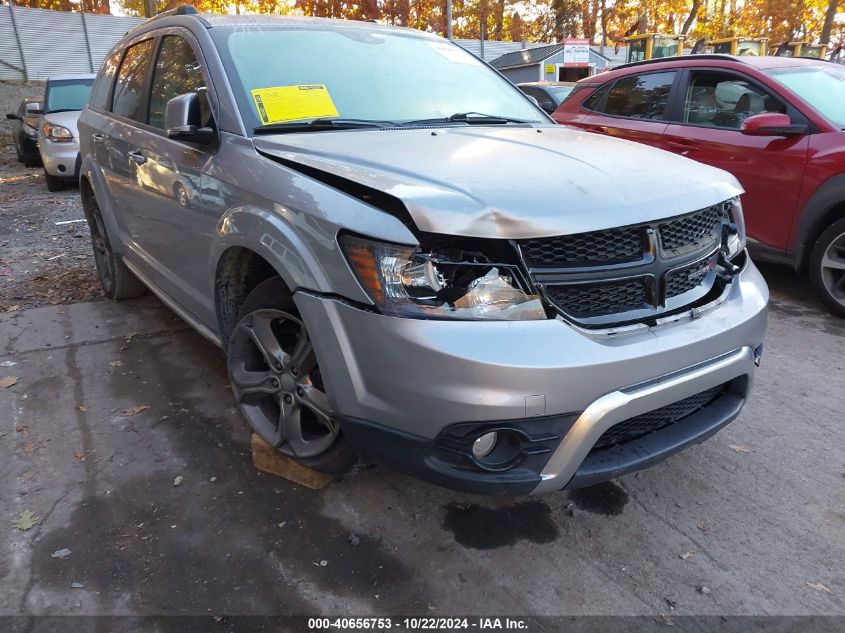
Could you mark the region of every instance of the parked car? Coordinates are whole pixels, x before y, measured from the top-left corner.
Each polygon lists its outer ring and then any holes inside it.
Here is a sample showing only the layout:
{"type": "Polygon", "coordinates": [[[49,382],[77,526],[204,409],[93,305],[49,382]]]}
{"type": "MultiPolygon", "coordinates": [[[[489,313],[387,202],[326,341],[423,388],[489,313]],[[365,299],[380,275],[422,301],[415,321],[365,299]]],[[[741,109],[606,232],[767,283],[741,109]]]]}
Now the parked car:
{"type": "Polygon", "coordinates": [[[361,455],[443,485],[474,492],[523,494],[589,485],[653,464],[709,436],[735,418],[747,398],[764,336],[768,290],[746,252],[739,183],[726,172],[640,145],[584,134],[556,125],[514,86],[459,46],[431,34],[361,22],[262,16],[197,15],[192,8],[180,8],[139,24],[110,52],[79,122],[82,150],[81,194],[104,292],[111,299],[128,299],[150,289],[208,339],[225,349],[234,398],[255,432],[277,449],[317,471],[341,473],[361,455]],[[138,168],[167,160],[185,178],[201,184],[189,206],[182,205],[170,186],[137,187],[138,168]]]}
{"type": "Polygon", "coordinates": [[[64,189],[67,183],[77,181],[79,176],[79,142],[77,124],[80,112],[88,100],[96,74],[80,74],[78,75],[62,75],[49,77],[46,84],[38,136],[39,151],[44,166],[46,183],[49,191],[59,191],[64,189]]]}
{"type": "Polygon", "coordinates": [[[832,313],[845,316],[845,108],[845,68],[819,60],[763,56],[696,55],[630,65],[579,82],[574,94],[553,115],[555,121],[611,136],[646,143],[732,172],[744,187],[743,203],[751,251],[759,258],[788,264],[798,271],[806,271],[819,297],[832,313]]]}
{"type": "Polygon", "coordinates": [[[36,97],[30,97],[22,100],[17,112],[5,114],[7,119],[15,121],[12,125],[12,137],[15,148],[17,160],[27,167],[34,167],[40,165],[40,159],[37,142],[38,120],[38,112],[41,108],[41,99],[36,97]]]}
{"type": "Polygon", "coordinates": [[[517,87],[529,96],[534,98],[542,109],[548,113],[551,114],[569,94],[575,86],[575,82],[544,82],[530,82],[517,84],[517,87]]]}

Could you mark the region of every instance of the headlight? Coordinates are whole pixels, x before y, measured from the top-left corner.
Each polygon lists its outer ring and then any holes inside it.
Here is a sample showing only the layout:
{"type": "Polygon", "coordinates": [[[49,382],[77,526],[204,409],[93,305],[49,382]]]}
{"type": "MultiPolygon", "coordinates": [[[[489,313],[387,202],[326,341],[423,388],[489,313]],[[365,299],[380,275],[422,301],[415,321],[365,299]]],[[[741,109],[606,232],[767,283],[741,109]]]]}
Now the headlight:
{"type": "Polygon", "coordinates": [[[724,225],[722,246],[725,258],[731,260],[745,249],[746,243],[746,237],[743,210],[739,197],[735,197],[725,203],[725,207],[731,223],[724,225]]]}
{"type": "Polygon", "coordinates": [[[47,139],[56,142],[70,142],[73,140],[73,136],[69,129],[65,128],[65,127],[49,123],[44,123],[43,130],[44,134],[47,139]]]}
{"type": "Polygon", "coordinates": [[[539,297],[521,291],[516,266],[478,261],[478,257],[462,258],[459,253],[441,252],[424,253],[412,247],[384,243],[344,234],[341,238],[341,244],[351,266],[363,287],[379,310],[385,314],[416,318],[448,318],[468,320],[531,320],[548,318],[539,297]]]}

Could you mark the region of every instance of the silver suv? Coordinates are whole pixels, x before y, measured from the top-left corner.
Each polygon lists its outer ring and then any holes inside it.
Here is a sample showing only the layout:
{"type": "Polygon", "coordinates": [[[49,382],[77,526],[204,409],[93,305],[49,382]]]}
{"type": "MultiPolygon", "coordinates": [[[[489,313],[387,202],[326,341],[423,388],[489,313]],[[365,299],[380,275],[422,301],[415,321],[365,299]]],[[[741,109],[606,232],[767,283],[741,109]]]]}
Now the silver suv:
{"type": "Polygon", "coordinates": [[[656,149],[557,126],[528,98],[484,63],[450,42],[422,32],[357,22],[256,16],[199,15],[184,7],[133,28],[107,57],[79,123],[82,144],[81,193],[104,291],[112,300],[133,297],[149,288],[203,335],[226,350],[233,395],[253,430],[278,450],[317,470],[340,474],[361,455],[442,485],[477,493],[522,494],[590,485],[650,465],[713,434],[737,416],[749,393],[766,326],[767,286],[746,253],[739,183],[729,174],[656,149]]]}

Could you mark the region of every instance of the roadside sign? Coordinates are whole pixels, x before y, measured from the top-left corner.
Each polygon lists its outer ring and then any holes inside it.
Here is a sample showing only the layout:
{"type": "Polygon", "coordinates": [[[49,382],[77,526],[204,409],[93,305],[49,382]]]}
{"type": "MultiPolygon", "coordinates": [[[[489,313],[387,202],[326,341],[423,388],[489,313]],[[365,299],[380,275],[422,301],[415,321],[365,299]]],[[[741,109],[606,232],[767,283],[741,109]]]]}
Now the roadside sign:
{"type": "Polygon", "coordinates": [[[545,69],[545,73],[548,74],[555,74],[555,64],[546,64],[545,69]]]}
{"type": "Polygon", "coordinates": [[[563,53],[564,57],[564,67],[580,67],[589,66],[589,39],[583,38],[571,38],[565,40],[563,53]]]}

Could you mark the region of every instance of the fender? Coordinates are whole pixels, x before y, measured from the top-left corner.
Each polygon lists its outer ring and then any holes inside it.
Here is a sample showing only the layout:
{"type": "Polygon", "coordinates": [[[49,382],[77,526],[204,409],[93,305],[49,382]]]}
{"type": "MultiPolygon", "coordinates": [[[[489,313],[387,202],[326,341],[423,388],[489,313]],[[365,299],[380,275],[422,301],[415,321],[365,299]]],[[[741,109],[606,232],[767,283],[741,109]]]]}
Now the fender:
{"type": "Polygon", "coordinates": [[[845,202],[845,174],[838,174],[830,178],[817,188],[806,204],[799,218],[790,240],[793,264],[796,270],[800,272],[804,268],[809,251],[813,247],[811,242],[823,228],[825,216],[836,205],[845,202]]]}
{"type": "Polygon", "coordinates": [[[110,238],[112,250],[117,254],[123,255],[125,251],[122,238],[123,234],[118,224],[114,210],[114,203],[107,184],[105,175],[100,167],[93,159],[90,154],[85,154],[82,159],[80,171],[80,185],[83,178],[88,180],[94,192],[106,230],[110,238]]]}
{"type": "Polygon", "coordinates": [[[268,210],[251,206],[238,206],[227,211],[218,222],[215,241],[209,253],[209,279],[215,279],[220,260],[226,251],[234,247],[241,247],[257,253],[272,266],[290,289],[295,290],[301,288],[323,293],[332,292],[332,285],[318,260],[304,239],[276,214],[268,210]]]}

